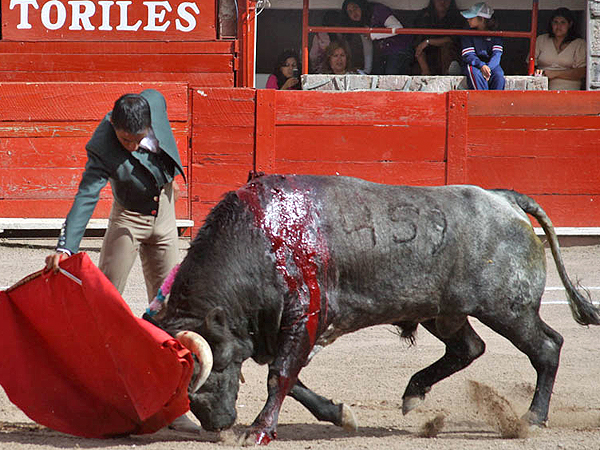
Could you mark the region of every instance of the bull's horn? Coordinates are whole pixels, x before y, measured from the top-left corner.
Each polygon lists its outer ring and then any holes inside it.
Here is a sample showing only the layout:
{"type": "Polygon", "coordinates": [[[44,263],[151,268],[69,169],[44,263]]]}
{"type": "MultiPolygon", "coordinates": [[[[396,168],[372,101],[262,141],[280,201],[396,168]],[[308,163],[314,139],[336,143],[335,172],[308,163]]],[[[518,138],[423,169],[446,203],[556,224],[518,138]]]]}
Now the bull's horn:
{"type": "Polygon", "coordinates": [[[207,379],[211,371],[213,363],[213,359],[212,352],[209,345],[205,339],[197,333],[190,331],[181,331],[175,336],[185,347],[197,356],[200,366],[200,372],[198,377],[191,387],[191,392],[196,392],[207,379]]]}

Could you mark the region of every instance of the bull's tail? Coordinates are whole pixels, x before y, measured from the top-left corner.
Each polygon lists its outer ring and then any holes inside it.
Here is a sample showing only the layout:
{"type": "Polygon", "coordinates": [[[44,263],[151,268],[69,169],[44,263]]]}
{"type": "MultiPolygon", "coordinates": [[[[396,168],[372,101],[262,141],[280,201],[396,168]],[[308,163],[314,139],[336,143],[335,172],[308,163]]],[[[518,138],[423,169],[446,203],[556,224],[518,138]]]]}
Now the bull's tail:
{"type": "Polygon", "coordinates": [[[576,288],[569,278],[562,259],[560,248],[557,236],[552,223],[549,217],[537,202],[528,196],[514,191],[501,190],[501,193],[516,203],[522,210],[536,218],[536,219],[542,227],[549,242],[550,247],[556,267],[562,282],[566,290],[567,297],[572,314],[576,322],[582,325],[600,325],[600,309],[594,306],[588,292],[585,296],[576,288]]]}

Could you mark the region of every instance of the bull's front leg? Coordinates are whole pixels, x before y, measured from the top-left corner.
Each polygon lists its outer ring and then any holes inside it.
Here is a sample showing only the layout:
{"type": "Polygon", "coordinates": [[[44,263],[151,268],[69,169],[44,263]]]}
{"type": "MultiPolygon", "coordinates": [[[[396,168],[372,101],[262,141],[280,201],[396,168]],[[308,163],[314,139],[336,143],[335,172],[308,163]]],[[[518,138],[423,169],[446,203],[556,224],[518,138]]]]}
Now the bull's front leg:
{"type": "Polygon", "coordinates": [[[268,397],[265,405],[246,434],[244,442],[254,444],[265,445],[276,438],[276,431],[280,409],[284,400],[298,379],[299,372],[307,362],[312,346],[303,319],[290,327],[281,331],[280,342],[278,353],[269,368],[267,384],[268,397]]]}

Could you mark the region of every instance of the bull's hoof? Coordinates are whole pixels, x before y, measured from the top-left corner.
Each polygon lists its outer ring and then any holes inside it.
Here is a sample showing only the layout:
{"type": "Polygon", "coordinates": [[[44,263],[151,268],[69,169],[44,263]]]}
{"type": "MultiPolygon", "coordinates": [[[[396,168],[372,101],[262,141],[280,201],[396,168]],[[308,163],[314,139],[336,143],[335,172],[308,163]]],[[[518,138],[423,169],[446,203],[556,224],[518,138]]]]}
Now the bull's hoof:
{"type": "Polygon", "coordinates": [[[524,422],[530,424],[530,429],[535,429],[536,427],[543,428],[547,428],[548,424],[547,418],[541,418],[533,412],[529,411],[523,415],[521,419],[524,422]]]}
{"type": "Polygon", "coordinates": [[[276,439],[276,432],[259,431],[255,429],[251,429],[246,432],[241,438],[239,444],[245,447],[249,446],[260,445],[268,445],[272,440],[276,439]]]}
{"type": "Polygon", "coordinates": [[[344,404],[342,404],[342,415],[341,426],[345,430],[351,432],[356,432],[358,429],[358,423],[353,412],[351,408],[344,404]]]}
{"type": "Polygon", "coordinates": [[[424,396],[408,396],[403,398],[402,408],[402,412],[404,416],[405,415],[420,405],[424,400],[424,396]]]}

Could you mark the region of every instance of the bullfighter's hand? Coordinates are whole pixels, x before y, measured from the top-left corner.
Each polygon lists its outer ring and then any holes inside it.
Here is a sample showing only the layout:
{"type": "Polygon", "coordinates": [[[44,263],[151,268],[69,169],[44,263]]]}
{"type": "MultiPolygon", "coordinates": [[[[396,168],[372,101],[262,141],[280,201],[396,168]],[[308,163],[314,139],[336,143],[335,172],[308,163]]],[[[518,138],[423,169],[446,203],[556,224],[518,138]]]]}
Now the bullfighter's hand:
{"type": "Polygon", "coordinates": [[[68,257],[67,253],[61,252],[57,252],[55,253],[47,256],[45,260],[46,266],[45,270],[48,271],[48,270],[52,270],[56,273],[59,269],[59,263],[64,259],[68,257]]]}

